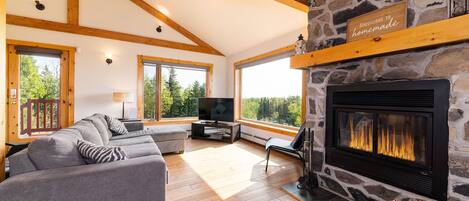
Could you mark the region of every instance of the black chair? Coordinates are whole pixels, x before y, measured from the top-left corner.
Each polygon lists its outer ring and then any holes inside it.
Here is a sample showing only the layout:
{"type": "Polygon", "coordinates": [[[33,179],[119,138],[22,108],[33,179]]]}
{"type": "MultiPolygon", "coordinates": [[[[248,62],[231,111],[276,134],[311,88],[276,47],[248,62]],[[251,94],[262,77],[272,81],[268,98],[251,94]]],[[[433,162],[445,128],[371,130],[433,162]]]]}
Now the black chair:
{"type": "Polygon", "coordinates": [[[281,151],[289,153],[298,155],[304,167],[304,159],[300,153],[303,147],[304,135],[305,137],[306,129],[305,124],[303,124],[300,128],[297,134],[293,140],[294,141],[290,141],[277,138],[269,138],[267,142],[266,143],[265,148],[267,153],[266,158],[266,166],[265,171],[267,172],[268,168],[268,164],[270,155],[270,151],[273,149],[274,150],[281,151]]]}

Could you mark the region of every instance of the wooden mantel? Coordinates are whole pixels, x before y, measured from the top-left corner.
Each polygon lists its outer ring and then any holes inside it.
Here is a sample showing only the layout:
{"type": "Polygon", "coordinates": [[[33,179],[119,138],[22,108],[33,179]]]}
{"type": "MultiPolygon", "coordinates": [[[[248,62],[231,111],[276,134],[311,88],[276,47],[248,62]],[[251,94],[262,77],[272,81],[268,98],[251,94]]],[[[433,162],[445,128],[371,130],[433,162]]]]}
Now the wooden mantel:
{"type": "Polygon", "coordinates": [[[299,55],[291,57],[291,67],[297,69],[302,69],[327,64],[380,55],[388,53],[410,50],[414,49],[464,41],[469,40],[469,15],[462,16],[440,21],[381,35],[382,36],[352,42],[317,51],[310,52],[303,55],[299,55]]]}

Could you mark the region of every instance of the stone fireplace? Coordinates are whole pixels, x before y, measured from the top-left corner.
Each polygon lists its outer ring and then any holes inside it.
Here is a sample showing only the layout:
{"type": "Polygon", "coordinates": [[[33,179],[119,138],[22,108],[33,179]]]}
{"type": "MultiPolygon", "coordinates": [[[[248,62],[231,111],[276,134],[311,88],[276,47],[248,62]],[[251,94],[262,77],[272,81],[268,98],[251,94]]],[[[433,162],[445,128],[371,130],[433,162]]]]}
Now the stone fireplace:
{"type": "MultiPolygon", "coordinates": [[[[313,129],[315,135],[312,168],[319,181],[320,186],[348,199],[363,200],[449,200],[469,200],[469,115],[469,43],[460,43],[355,60],[309,68],[309,75],[307,105],[307,119],[316,123],[313,129]],[[438,132],[443,137],[427,136],[431,133],[435,134],[434,121],[427,114],[431,107],[423,101],[420,107],[402,104],[384,105],[389,108],[379,108],[382,112],[376,112],[376,107],[371,103],[365,107],[356,107],[357,102],[362,101],[363,93],[359,96],[349,93],[341,96],[355,99],[348,103],[346,98],[338,98],[339,102],[327,102],[332,95],[331,91],[353,86],[354,92],[357,86],[385,86],[391,83],[405,83],[399,88],[410,89],[413,83],[436,81],[447,82],[449,98],[443,98],[447,105],[443,115],[445,119],[442,126],[444,130],[438,132]],[[406,175],[405,179],[416,177],[426,177],[433,189],[438,189],[436,193],[445,194],[444,199],[436,196],[426,189],[416,189],[424,185],[389,180],[389,174],[406,175]],[[397,173],[388,171],[385,167],[395,167],[401,171],[405,165],[410,171],[397,173]],[[434,173],[435,166],[448,168],[447,172],[434,173]],[[335,115],[329,114],[331,107],[338,106],[335,115]],[[385,174],[385,178],[372,174],[369,170],[385,174]],[[431,155],[438,148],[440,156],[431,155]],[[371,161],[374,169],[364,164],[371,161]],[[365,155],[369,160],[360,161],[365,155]],[[382,159],[386,162],[376,162],[382,159]],[[360,163],[354,165],[354,160],[360,163]],[[432,178],[436,174],[438,178],[432,178]]],[[[309,33],[308,46],[309,50],[322,41],[333,40],[336,45],[345,42],[346,19],[392,4],[388,1],[338,0],[316,0],[318,7],[312,8],[309,13],[309,33]]],[[[447,1],[439,0],[409,0],[409,27],[444,19],[448,17],[447,1]]],[[[426,97],[424,92],[421,94],[413,93],[407,94],[426,97]]],[[[417,178],[411,181],[424,181],[417,178]]],[[[383,97],[399,97],[394,95],[383,97]]]]}
{"type": "Polygon", "coordinates": [[[349,85],[332,85],[327,87],[326,104],[326,163],[332,165],[420,194],[437,199],[446,198],[446,193],[448,173],[447,163],[448,143],[434,143],[435,142],[448,142],[448,135],[447,114],[449,103],[449,82],[445,80],[426,80],[422,81],[409,81],[387,82],[365,83],[349,85]]]}

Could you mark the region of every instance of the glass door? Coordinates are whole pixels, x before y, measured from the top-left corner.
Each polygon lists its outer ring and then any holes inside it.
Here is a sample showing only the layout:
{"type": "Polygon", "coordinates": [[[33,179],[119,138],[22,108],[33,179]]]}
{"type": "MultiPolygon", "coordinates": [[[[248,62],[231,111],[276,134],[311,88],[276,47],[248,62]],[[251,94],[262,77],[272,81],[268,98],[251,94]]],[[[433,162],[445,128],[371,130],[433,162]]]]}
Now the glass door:
{"type": "Polygon", "coordinates": [[[73,123],[73,84],[74,48],[62,46],[58,46],[18,41],[8,41],[8,90],[8,120],[7,124],[8,128],[8,142],[13,143],[27,141],[32,136],[47,134],[68,126],[73,123]]]}
{"type": "Polygon", "coordinates": [[[59,108],[60,102],[60,55],[56,56],[52,55],[37,55],[25,53],[26,54],[19,54],[19,86],[17,94],[19,95],[19,115],[20,135],[30,135],[45,134],[60,129],[60,112],[59,108]]]}

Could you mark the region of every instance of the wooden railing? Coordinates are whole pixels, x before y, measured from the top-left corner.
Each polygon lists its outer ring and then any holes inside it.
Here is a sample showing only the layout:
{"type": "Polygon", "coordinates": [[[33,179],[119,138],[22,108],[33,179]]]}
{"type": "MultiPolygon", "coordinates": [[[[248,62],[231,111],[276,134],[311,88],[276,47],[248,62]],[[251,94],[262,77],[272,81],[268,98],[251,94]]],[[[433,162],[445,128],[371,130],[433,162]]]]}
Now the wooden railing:
{"type": "Polygon", "coordinates": [[[48,132],[55,131],[60,129],[60,103],[58,99],[28,99],[28,101],[20,106],[20,126],[21,134],[25,134],[32,135],[33,133],[48,132]]]}

